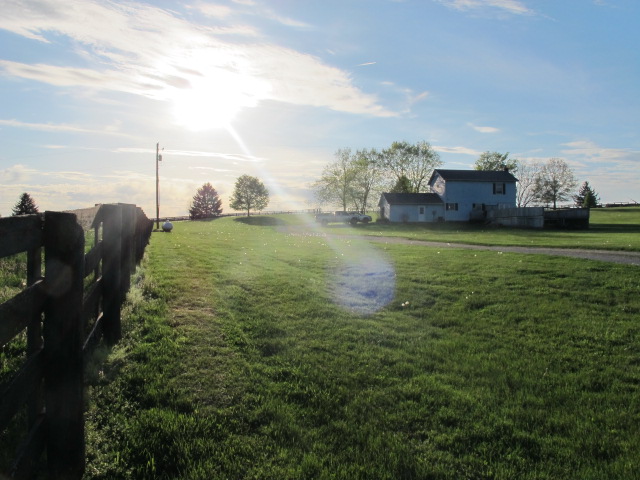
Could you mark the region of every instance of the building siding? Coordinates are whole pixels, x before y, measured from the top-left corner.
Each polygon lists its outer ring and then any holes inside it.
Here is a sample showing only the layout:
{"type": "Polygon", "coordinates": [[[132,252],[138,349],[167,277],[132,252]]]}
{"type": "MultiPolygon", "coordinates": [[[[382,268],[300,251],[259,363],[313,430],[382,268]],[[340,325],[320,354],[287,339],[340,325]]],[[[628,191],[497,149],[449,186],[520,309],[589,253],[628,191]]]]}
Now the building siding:
{"type": "Polygon", "coordinates": [[[383,194],[379,203],[381,215],[392,222],[429,222],[442,221],[465,222],[486,218],[486,211],[497,208],[513,208],[516,204],[516,178],[506,171],[440,170],[435,169],[429,181],[429,185],[433,193],[409,194],[383,194]]]}
{"type": "Polygon", "coordinates": [[[395,205],[391,206],[385,199],[381,206],[381,212],[382,216],[392,222],[425,222],[432,223],[444,218],[444,209],[443,205],[430,204],[418,205],[395,205]],[[424,213],[420,213],[422,207],[424,213]]]}
{"type": "Polygon", "coordinates": [[[432,180],[431,185],[435,192],[439,194],[445,205],[445,221],[470,221],[472,211],[476,208],[481,209],[483,204],[486,207],[495,207],[500,208],[515,207],[516,201],[516,182],[499,182],[498,186],[494,189],[495,182],[481,182],[444,180],[441,176],[436,174],[432,180]],[[502,188],[504,193],[494,193],[494,191],[500,191],[502,188]],[[457,209],[453,209],[454,205],[457,205],[457,209]]]}

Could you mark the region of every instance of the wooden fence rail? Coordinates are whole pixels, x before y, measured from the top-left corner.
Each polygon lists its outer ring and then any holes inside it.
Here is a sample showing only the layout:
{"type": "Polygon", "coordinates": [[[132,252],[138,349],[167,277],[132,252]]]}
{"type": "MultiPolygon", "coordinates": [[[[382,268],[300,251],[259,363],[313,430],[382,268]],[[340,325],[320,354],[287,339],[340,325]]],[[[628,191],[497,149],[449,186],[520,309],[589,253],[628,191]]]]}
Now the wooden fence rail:
{"type": "Polygon", "coordinates": [[[47,212],[43,214],[4,218],[0,218],[0,258],[27,252],[27,286],[23,291],[0,305],[0,348],[26,330],[26,358],[21,367],[11,379],[0,387],[0,432],[4,431],[16,415],[26,409],[28,427],[11,464],[0,467],[7,478],[25,479],[34,477],[42,455],[46,450],[48,479],[80,479],[85,469],[85,450],[83,408],[83,371],[85,360],[102,340],[112,346],[121,336],[120,317],[121,307],[130,285],[130,278],[149,241],[153,225],[140,208],[129,204],[111,204],[70,212],[47,212]],[[85,243],[87,232],[93,232],[93,247],[86,252],[85,243]]]}

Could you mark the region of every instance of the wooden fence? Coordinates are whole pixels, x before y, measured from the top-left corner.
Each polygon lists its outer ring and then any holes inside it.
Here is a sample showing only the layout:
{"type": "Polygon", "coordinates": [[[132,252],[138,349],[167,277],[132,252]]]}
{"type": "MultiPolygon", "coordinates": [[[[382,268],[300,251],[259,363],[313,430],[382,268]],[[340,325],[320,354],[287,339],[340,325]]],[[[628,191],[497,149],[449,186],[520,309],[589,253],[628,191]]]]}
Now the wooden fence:
{"type": "Polygon", "coordinates": [[[85,450],[83,408],[83,371],[85,360],[101,340],[112,345],[121,337],[120,317],[122,304],[130,285],[130,278],[149,241],[153,225],[138,206],[126,204],[111,204],[70,212],[53,212],[0,219],[0,258],[27,252],[27,286],[23,291],[0,305],[0,347],[26,331],[26,359],[17,373],[0,388],[0,432],[5,430],[15,416],[26,411],[28,425],[11,465],[3,465],[3,474],[10,478],[32,478],[46,450],[47,477],[53,479],[80,479],[85,469],[85,450]],[[93,237],[92,248],[87,251],[85,240],[88,235],[93,237]]]}

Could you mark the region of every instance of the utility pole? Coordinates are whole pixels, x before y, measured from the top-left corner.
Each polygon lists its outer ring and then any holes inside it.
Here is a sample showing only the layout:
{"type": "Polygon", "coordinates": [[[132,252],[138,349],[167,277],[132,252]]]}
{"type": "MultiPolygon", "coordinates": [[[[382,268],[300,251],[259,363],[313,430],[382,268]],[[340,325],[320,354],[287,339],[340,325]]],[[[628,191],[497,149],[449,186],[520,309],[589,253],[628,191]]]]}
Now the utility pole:
{"type": "Polygon", "coordinates": [[[160,156],[159,141],[156,146],[156,229],[159,230],[159,173],[159,163],[162,159],[161,154],[160,156]]]}

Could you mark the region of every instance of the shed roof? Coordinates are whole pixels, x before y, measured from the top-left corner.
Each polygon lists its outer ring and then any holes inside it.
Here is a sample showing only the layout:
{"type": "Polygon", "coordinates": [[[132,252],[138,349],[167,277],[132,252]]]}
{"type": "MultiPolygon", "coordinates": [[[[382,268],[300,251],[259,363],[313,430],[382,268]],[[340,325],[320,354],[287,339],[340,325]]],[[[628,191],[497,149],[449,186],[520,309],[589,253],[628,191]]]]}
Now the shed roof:
{"type": "Polygon", "coordinates": [[[438,173],[445,181],[483,182],[517,182],[517,178],[513,176],[508,170],[489,171],[467,170],[435,169],[432,174],[429,180],[429,185],[438,173]]]}
{"type": "Polygon", "coordinates": [[[437,204],[442,204],[443,202],[441,198],[435,193],[383,193],[380,199],[385,198],[388,204],[393,205],[414,205],[437,204]]]}

